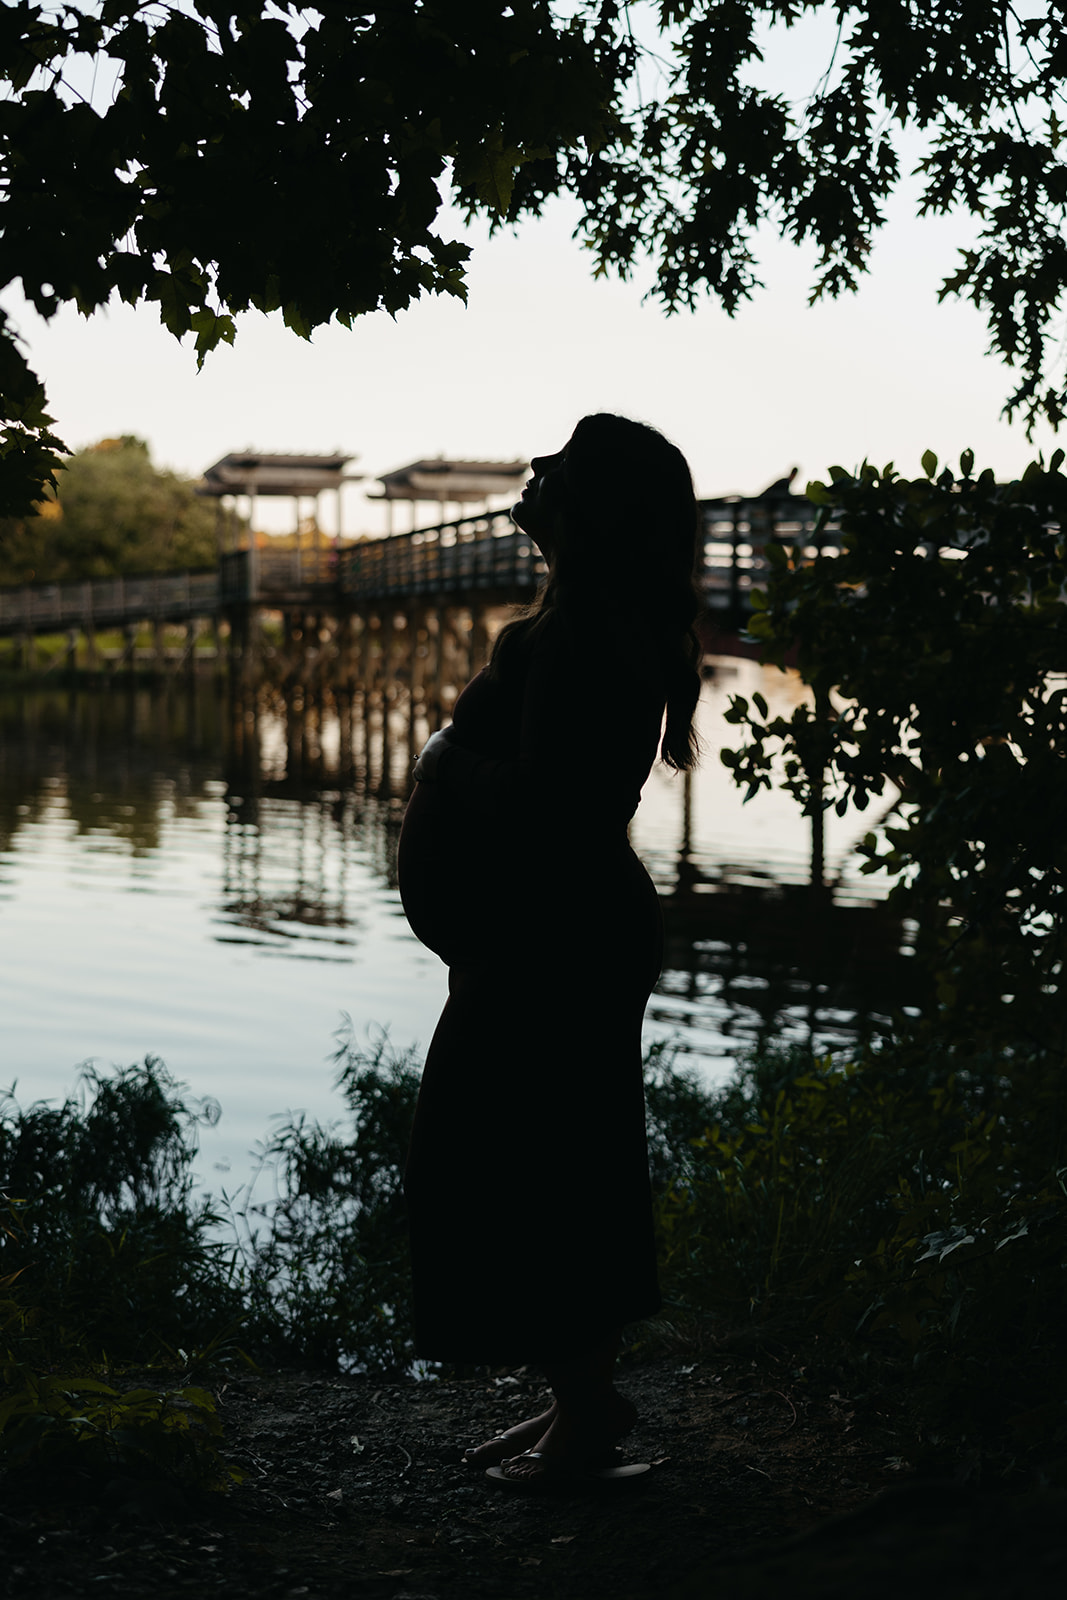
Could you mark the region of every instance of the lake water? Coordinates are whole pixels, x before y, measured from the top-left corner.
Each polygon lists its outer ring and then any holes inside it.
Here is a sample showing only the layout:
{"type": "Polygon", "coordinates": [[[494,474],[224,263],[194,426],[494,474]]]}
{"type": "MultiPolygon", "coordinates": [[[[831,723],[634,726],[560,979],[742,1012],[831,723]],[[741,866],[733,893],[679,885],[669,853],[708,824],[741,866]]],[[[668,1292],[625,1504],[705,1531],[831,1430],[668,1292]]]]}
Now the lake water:
{"type": "MultiPolygon", "coordinates": [[[[276,1114],[298,1111],[326,1120],[339,1109],[332,1090],[334,1035],[347,1015],[358,1039],[386,1030],[397,1045],[427,1044],[446,993],[446,970],[408,931],[395,885],[395,847],[403,810],[410,739],[401,710],[391,712],[384,762],[380,713],[346,728],[332,712],[300,717],[263,697],[256,717],[234,715],[224,690],[204,681],[192,687],[0,691],[0,1088],[15,1084],[19,1101],[61,1097],[73,1088],[80,1062],[103,1067],[158,1055],[195,1096],[215,1097],[224,1114],[202,1137],[200,1173],[207,1186],[234,1188],[250,1171],[249,1152],[276,1114]]],[[[698,725],[706,756],[689,783],[658,768],[649,779],[630,835],[665,898],[669,962],[647,1012],[646,1038],[677,1040],[706,1075],[720,1079],[756,1038],[809,1037],[831,1044],[852,1037],[857,1007],[877,1023],[899,997],[887,980],[900,940],[873,905],[879,893],[849,865],[850,847],[870,825],[868,817],[828,818],[828,864],[836,885],[840,937],[818,973],[806,970],[801,891],[808,868],[808,824],[786,796],[762,795],[744,807],[717,755],[737,734],[722,718],[730,693],[758,690],[786,711],[801,692],[797,679],[743,660],[720,659],[703,693],[698,725]],[[840,955],[865,943],[872,956],[861,973],[840,955]]]]}

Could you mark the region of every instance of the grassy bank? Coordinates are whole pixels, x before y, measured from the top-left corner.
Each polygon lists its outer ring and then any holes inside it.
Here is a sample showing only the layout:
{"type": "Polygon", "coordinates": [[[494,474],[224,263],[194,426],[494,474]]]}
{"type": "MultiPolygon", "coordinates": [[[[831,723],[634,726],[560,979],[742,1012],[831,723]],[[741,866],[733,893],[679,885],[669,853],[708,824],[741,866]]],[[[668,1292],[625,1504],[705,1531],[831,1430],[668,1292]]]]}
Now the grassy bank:
{"type": "MultiPolygon", "coordinates": [[[[742,1336],[777,1341],[801,1367],[813,1346],[833,1351],[953,1451],[978,1451],[1003,1475],[1065,1477],[1067,1392],[1064,1369],[1066,1166],[1061,1088],[1049,1066],[1023,1058],[945,1057],[900,1044],[847,1061],[772,1052],[752,1061],[722,1091],[708,1092],[670,1051],[654,1051],[647,1064],[650,1143],[666,1305],[661,1319],[630,1331],[635,1351],[742,1336]]],[[[209,1111],[190,1102],[158,1061],[86,1080],[65,1106],[0,1106],[0,1182],[4,1210],[0,1273],[4,1398],[0,1402],[0,1460],[10,1466],[131,1453],[159,1469],[221,1484],[227,1477],[207,1375],[231,1365],[357,1367],[395,1376],[411,1367],[407,1252],[400,1177],[420,1066],[412,1055],[362,1051],[346,1040],[336,1057],[342,1118],[329,1128],[304,1120],[279,1128],[264,1147],[275,1195],[255,1207],[222,1213],[194,1189],[197,1125],[209,1111]]]]}

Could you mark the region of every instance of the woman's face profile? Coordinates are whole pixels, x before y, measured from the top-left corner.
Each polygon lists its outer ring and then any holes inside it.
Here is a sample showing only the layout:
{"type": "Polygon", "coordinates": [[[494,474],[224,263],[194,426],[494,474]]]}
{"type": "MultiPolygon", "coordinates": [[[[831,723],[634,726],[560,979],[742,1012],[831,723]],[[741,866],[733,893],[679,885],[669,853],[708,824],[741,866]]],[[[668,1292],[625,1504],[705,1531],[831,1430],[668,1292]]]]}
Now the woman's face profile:
{"type": "Polygon", "coordinates": [[[531,476],[511,514],[513,521],[531,537],[545,556],[550,556],[554,547],[554,530],[558,514],[563,505],[564,478],[567,446],[556,454],[533,458],[531,462],[531,476]]]}

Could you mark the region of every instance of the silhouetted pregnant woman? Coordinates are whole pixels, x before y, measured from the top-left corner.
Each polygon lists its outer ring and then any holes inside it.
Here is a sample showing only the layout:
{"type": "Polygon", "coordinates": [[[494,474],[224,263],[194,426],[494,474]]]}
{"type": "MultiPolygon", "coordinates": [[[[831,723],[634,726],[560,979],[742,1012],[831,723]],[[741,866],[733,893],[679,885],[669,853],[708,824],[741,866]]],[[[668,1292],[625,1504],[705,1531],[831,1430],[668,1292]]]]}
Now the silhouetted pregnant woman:
{"type": "Polygon", "coordinates": [[[467,1460],[528,1488],[550,1476],[603,1472],[636,1414],[611,1381],[622,1327],[659,1309],[644,1122],[641,1034],[643,1012],[661,965],[662,929],[656,892],[628,842],[627,827],[657,753],[675,769],[694,762],[692,718],[699,689],[694,633],[697,505],[681,452],[654,430],[622,418],[596,414],[579,423],[563,452],[533,460],[531,479],[512,515],[547,559],[549,577],[536,607],[501,631],[488,666],[462,691],[449,728],[431,738],[419,759],[399,846],[400,891],[413,931],[449,965],[449,998],[428,1051],[407,1167],[417,1354],[427,1358],[469,1363],[541,1365],[556,1399],[550,1411],[467,1453],[467,1460]]]}

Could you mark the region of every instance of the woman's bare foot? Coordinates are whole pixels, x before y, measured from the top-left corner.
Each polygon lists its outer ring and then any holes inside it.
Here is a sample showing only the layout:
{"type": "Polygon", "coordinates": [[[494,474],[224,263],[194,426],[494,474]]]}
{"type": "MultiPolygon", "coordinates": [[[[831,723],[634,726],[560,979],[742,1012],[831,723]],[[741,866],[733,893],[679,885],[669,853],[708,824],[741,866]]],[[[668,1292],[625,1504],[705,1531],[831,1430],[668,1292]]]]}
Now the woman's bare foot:
{"type": "Polygon", "coordinates": [[[486,1467],[497,1464],[509,1457],[533,1448],[544,1435],[556,1418],[557,1406],[555,1401],[548,1410],[507,1430],[502,1434],[464,1452],[463,1459],[464,1464],[476,1467],[486,1467]]]}
{"type": "Polygon", "coordinates": [[[581,1403],[555,1407],[548,1426],[535,1443],[526,1448],[536,1454],[523,1453],[505,1457],[499,1462],[505,1477],[516,1481],[546,1476],[556,1467],[560,1468],[602,1465],[609,1461],[616,1444],[636,1423],[638,1414],[633,1404],[612,1387],[581,1403]]]}

